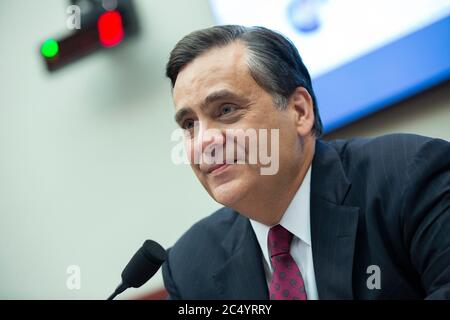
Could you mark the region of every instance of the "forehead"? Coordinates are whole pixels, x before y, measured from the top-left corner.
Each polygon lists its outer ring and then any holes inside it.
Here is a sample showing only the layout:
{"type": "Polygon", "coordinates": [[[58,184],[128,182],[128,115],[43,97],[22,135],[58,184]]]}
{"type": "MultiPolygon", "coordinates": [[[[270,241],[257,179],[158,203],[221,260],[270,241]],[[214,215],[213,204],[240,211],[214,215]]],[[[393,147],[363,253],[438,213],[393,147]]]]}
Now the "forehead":
{"type": "Polygon", "coordinates": [[[239,42],[235,42],[224,47],[214,48],[196,58],[183,68],[178,75],[174,88],[173,93],[174,104],[176,109],[187,106],[194,107],[200,103],[210,93],[216,91],[225,89],[243,95],[250,95],[252,90],[256,84],[250,74],[246,61],[247,54],[245,45],[239,42]]]}

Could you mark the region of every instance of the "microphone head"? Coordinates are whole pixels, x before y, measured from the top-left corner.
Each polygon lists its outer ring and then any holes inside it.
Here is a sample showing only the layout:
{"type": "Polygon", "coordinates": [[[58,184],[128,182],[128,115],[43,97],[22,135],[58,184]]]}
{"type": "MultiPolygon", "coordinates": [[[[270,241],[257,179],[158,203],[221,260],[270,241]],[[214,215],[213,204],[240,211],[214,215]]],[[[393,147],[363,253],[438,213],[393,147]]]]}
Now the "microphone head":
{"type": "Polygon", "coordinates": [[[167,254],[164,248],[156,242],[151,240],[146,240],[142,246],[133,256],[125,268],[122,273],[122,283],[128,287],[132,287],[137,288],[141,286],[145,283],[155,274],[166,259],[167,254]]]}

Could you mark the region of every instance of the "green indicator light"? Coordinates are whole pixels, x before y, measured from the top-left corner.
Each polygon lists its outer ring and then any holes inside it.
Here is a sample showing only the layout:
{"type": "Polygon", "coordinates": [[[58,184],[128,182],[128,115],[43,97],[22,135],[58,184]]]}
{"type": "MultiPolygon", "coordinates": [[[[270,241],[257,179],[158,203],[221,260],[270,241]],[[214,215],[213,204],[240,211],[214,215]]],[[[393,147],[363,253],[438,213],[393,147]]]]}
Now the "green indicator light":
{"type": "Polygon", "coordinates": [[[53,39],[47,39],[43,44],[41,48],[41,52],[44,57],[49,59],[54,57],[58,54],[59,50],[59,46],[58,42],[53,39]]]}

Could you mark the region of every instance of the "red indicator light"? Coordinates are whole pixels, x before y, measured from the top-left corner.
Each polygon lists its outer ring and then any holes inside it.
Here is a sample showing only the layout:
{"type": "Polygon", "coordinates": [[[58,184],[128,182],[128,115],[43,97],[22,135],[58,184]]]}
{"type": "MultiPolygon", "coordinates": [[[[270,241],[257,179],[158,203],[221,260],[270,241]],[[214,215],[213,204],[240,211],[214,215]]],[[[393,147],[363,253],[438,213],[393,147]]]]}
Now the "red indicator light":
{"type": "Polygon", "coordinates": [[[123,40],[124,36],[124,31],[122,21],[122,17],[118,11],[108,11],[110,12],[103,13],[100,17],[98,21],[98,25],[99,39],[101,43],[104,47],[112,47],[117,45],[123,40]]]}

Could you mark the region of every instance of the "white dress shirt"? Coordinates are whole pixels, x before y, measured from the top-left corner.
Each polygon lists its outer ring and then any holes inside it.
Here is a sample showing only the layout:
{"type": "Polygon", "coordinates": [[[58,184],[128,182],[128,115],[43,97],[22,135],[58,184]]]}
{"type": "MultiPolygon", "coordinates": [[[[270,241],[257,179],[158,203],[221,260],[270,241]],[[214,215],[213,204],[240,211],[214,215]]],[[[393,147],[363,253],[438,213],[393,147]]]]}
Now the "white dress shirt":
{"type": "MultiPolygon", "coordinates": [[[[310,195],[311,173],[311,165],[300,187],[293,198],[282,218],[279,224],[289,231],[294,235],[290,249],[290,253],[294,260],[297,264],[302,275],[305,285],[308,300],[317,300],[319,299],[316,285],[311,242],[310,221],[310,195]]],[[[267,283],[270,283],[273,270],[271,263],[267,242],[270,226],[265,225],[256,221],[250,219],[251,223],[264,256],[264,265],[267,283]]]]}

